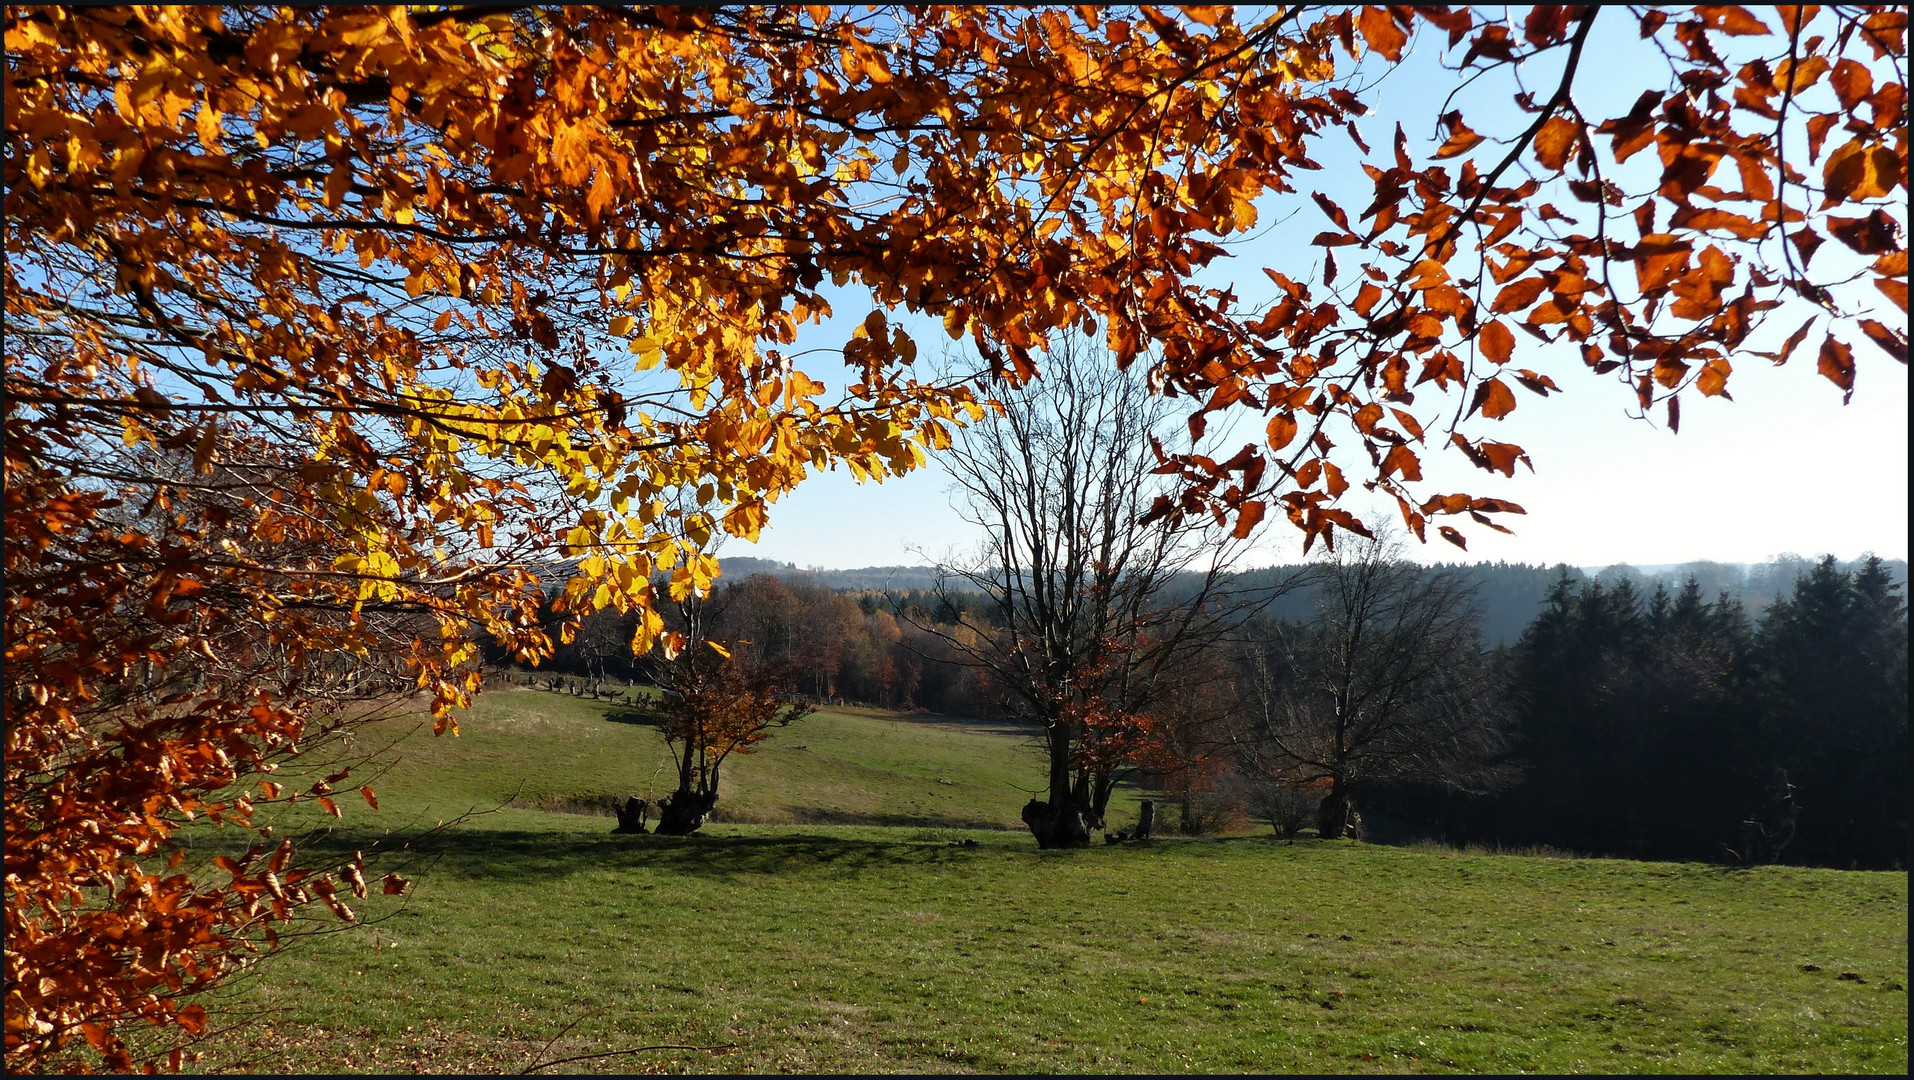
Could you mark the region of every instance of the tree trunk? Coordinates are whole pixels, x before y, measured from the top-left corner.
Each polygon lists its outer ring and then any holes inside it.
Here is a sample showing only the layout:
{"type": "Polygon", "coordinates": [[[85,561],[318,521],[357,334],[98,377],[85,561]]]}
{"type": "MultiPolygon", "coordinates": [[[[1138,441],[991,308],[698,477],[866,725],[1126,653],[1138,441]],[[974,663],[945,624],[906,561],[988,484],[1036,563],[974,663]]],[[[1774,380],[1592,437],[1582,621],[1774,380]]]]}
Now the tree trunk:
{"type": "Polygon", "coordinates": [[[1142,800],[1138,824],[1132,836],[1133,840],[1147,840],[1151,838],[1154,821],[1154,802],[1149,800],[1142,800]]]}
{"type": "Polygon", "coordinates": [[[1090,817],[1094,828],[1106,828],[1108,804],[1117,781],[1111,773],[1099,772],[1093,778],[1091,793],[1090,817]]]}
{"type": "Polygon", "coordinates": [[[674,792],[658,805],[659,814],[656,832],[660,835],[683,836],[697,831],[707,820],[717,800],[716,793],[696,794],[684,791],[674,792]]]}
{"type": "Polygon", "coordinates": [[[1318,820],[1319,835],[1325,839],[1340,839],[1349,833],[1353,807],[1352,792],[1347,788],[1337,783],[1319,805],[1318,820]]]}
{"type": "Polygon", "coordinates": [[[1033,833],[1041,849],[1089,847],[1091,834],[1088,823],[1081,809],[1068,799],[1053,804],[1033,799],[1023,809],[1022,818],[1033,833]]]}
{"type": "Polygon", "coordinates": [[[1032,799],[1023,809],[1022,818],[1043,849],[1087,847],[1090,843],[1091,829],[1070,770],[1071,728],[1064,723],[1053,721],[1047,733],[1050,773],[1049,802],[1032,799]]]}
{"type": "Polygon", "coordinates": [[[646,800],[631,797],[621,806],[616,809],[618,824],[613,832],[617,834],[643,834],[647,832],[646,823],[649,805],[646,800]]]}

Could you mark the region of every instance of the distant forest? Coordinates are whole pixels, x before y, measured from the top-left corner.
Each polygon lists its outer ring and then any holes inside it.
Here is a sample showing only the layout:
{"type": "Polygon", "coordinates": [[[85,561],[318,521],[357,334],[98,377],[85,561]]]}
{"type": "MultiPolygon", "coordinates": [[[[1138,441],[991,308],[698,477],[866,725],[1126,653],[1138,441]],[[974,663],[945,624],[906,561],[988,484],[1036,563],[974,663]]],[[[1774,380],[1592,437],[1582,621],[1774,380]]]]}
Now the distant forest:
{"type": "MultiPolygon", "coordinates": [[[[1598,581],[1610,589],[1625,582],[1640,596],[1651,595],[1657,585],[1678,590],[1692,577],[1709,600],[1724,592],[1753,615],[1792,590],[1795,581],[1817,562],[1799,555],[1784,555],[1763,563],[1724,563],[1705,561],[1647,567],[1618,564],[1599,569],[1500,562],[1437,565],[1460,573],[1475,587],[1483,618],[1483,642],[1490,647],[1514,643],[1541,610],[1558,580],[1565,575],[1573,582],[1598,581]]],[[[726,577],[737,581],[756,573],[807,581],[830,589],[853,592],[904,593],[935,588],[936,570],[926,566],[892,566],[839,570],[806,570],[784,562],[746,557],[722,558],[726,577]]],[[[1279,598],[1268,611],[1275,617],[1302,620],[1313,614],[1315,594],[1306,588],[1279,598]]],[[[1302,569],[1294,564],[1244,572],[1245,583],[1270,580],[1302,569]]],[[[1891,580],[1904,588],[1909,577],[1907,559],[1882,560],[1891,580]]],[[[1850,573],[1860,568],[1864,559],[1836,563],[1837,568],[1850,573]]]]}
{"type": "MultiPolygon", "coordinates": [[[[1471,647],[1443,665],[1493,683],[1493,756],[1372,778],[1356,798],[1377,836],[1390,829],[1459,844],[1533,846],[1626,857],[1874,868],[1902,868],[1908,851],[1908,619],[1905,560],[1841,562],[1783,559],[1754,567],[1701,563],[1646,574],[1619,567],[1598,572],[1501,564],[1419,568],[1411,575],[1474,595],[1471,647]]],[[[696,617],[742,662],[775,668],[791,691],[806,698],[977,717],[1011,716],[1010,700],[952,641],[962,635],[993,632],[981,594],[936,591],[926,570],[886,572],[887,590],[842,573],[757,572],[749,560],[735,559],[696,617]]],[[[1196,672],[1158,728],[1164,750],[1135,777],[1180,805],[1180,823],[1192,832],[1251,816],[1293,833],[1319,792],[1292,771],[1271,771],[1241,756],[1274,671],[1299,670],[1294,646],[1328,617],[1320,579],[1245,615],[1196,672]]],[[[607,610],[592,617],[543,667],[591,680],[651,680],[654,660],[631,655],[629,617],[607,610]]],[[[1281,567],[1244,574],[1236,584],[1249,588],[1284,575],[1281,567]]]]}

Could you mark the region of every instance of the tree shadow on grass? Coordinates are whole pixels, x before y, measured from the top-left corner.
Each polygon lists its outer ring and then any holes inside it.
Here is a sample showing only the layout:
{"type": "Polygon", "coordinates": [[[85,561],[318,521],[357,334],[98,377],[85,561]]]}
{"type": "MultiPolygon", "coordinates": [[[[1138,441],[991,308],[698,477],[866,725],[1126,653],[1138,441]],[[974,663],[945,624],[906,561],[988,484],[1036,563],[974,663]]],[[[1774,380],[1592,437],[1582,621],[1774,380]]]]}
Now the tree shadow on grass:
{"type": "MultiPolygon", "coordinates": [[[[972,816],[962,816],[937,812],[906,812],[878,813],[842,810],[834,808],[814,806],[796,806],[788,808],[789,820],[794,825],[840,825],[881,827],[1012,831],[1010,827],[999,821],[972,816]]],[[[717,813],[723,824],[752,824],[748,819],[732,820],[725,817],[721,806],[717,813]]]]}
{"type": "Polygon", "coordinates": [[[410,838],[341,829],[309,839],[304,846],[308,854],[403,850],[410,859],[434,862],[431,875],[524,882],[546,882],[589,871],[628,869],[706,878],[728,878],[745,875],[800,875],[819,871],[852,876],[889,872],[907,866],[958,866],[977,858],[980,849],[946,841],[881,840],[799,832],[770,836],[695,835],[687,837],[561,833],[539,831],[467,828],[410,838]]]}
{"type": "Polygon", "coordinates": [[[643,726],[658,727],[662,725],[665,719],[662,714],[650,710],[625,706],[615,706],[606,710],[603,715],[605,720],[614,723],[643,726]]]}

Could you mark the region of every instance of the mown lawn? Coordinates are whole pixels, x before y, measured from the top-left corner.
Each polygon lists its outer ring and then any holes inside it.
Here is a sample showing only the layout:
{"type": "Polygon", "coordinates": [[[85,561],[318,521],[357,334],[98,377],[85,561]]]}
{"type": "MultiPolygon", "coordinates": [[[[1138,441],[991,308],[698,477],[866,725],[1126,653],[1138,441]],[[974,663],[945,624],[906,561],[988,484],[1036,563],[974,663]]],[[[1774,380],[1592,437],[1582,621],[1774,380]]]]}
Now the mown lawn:
{"type": "Polygon", "coordinates": [[[372,925],[302,941],[229,992],[230,1015],[257,1019],[203,1045],[197,1071],[512,1071],[587,1054],[552,1071],[1194,1071],[1905,1072],[1907,1064],[1907,875],[1489,855],[1249,837],[1041,853],[1018,831],[941,828],[940,820],[1012,823],[1037,764],[1003,733],[871,716],[813,717],[731,777],[743,814],[797,816],[806,807],[925,825],[715,824],[694,838],[611,837],[607,818],[508,807],[426,836],[383,834],[389,821],[413,830],[473,804],[554,792],[622,791],[651,767],[651,729],[609,720],[593,702],[523,691],[486,696],[458,740],[410,740],[380,785],[383,811],[348,810],[343,828],[311,843],[343,851],[379,844],[418,881],[411,896],[364,904],[372,925]],[[717,1049],[613,1052],[665,1043],[717,1049]]]}

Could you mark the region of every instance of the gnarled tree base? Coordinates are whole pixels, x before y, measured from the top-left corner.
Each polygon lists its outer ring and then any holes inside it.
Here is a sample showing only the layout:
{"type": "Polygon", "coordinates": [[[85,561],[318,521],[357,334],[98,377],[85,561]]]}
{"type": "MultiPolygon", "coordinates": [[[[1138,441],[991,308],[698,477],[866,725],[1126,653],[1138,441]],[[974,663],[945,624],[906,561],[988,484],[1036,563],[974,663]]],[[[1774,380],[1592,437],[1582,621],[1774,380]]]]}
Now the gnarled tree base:
{"type": "Polygon", "coordinates": [[[620,807],[616,808],[618,822],[613,834],[644,834],[648,831],[646,825],[648,816],[649,804],[646,800],[631,797],[620,807]]]}
{"type": "Polygon", "coordinates": [[[1087,820],[1080,809],[1067,803],[1055,807],[1043,801],[1031,800],[1024,808],[1021,816],[1034,835],[1041,849],[1089,847],[1091,833],[1087,820]]]}
{"type": "Polygon", "coordinates": [[[1324,839],[1361,838],[1361,817],[1356,812],[1351,797],[1345,792],[1333,792],[1322,800],[1318,813],[1318,835],[1324,839]]]}
{"type": "Polygon", "coordinates": [[[678,792],[668,797],[658,805],[659,816],[655,832],[660,835],[682,836],[694,833],[706,822],[717,800],[716,793],[701,795],[678,792]]]}

